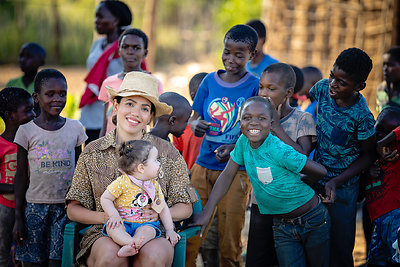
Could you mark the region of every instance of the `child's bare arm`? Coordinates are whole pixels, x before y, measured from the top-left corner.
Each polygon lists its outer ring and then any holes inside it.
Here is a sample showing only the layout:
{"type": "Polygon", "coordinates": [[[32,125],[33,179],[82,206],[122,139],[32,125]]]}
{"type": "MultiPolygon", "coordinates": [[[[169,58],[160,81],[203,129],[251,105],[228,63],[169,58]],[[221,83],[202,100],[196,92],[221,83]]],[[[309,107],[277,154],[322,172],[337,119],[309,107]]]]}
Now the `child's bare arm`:
{"type": "Polygon", "coordinates": [[[335,177],[328,181],[325,185],[325,189],[326,199],[328,203],[333,203],[336,197],[336,188],[347,182],[348,180],[358,174],[363,170],[367,169],[373,162],[376,158],[375,139],[375,134],[369,138],[365,140],[360,141],[361,147],[360,156],[352,163],[339,175],[335,177]]]}
{"type": "Polygon", "coordinates": [[[171,214],[169,209],[164,199],[164,207],[161,212],[160,214],[160,218],[166,230],[166,238],[170,240],[171,244],[174,245],[180,240],[180,236],[174,230],[174,225],[173,223],[171,214]]]}
{"type": "Polygon", "coordinates": [[[7,194],[14,193],[14,185],[10,184],[0,184],[0,194],[7,194]]]}
{"type": "Polygon", "coordinates": [[[78,146],[76,146],[75,149],[75,164],[76,164],[82,151],[82,145],[78,146]]]}
{"type": "Polygon", "coordinates": [[[211,217],[217,204],[220,200],[228,191],[240,166],[235,162],[231,159],[229,159],[228,163],[222,172],[219,176],[214,186],[208,201],[202,212],[194,214],[191,226],[202,225],[201,235],[204,231],[211,217]]]}
{"type": "Polygon", "coordinates": [[[28,185],[28,151],[21,146],[17,144],[17,169],[14,180],[15,204],[15,220],[13,232],[16,242],[20,245],[22,244],[24,237],[24,214],[25,196],[28,185]]]}
{"type": "Polygon", "coordinates": [[[308,159],[307,159],[306,163],[302,170],[301,171],[302,174],[306,174],[313,182],[316,182],[326,176],[327,172],[326,168],[322,165],[312,160],[308,159]]]}
{"type": "Polygon", "coordinates": [[[109,227],[113,229],[116,227],[118,227],[123,224],[123,221],[114,205],[113,201],[116,199],[108,190],[105,190],[100,199],[101,203],[103,209],[109,217],[109,219],[107,223],[109,227]]]}

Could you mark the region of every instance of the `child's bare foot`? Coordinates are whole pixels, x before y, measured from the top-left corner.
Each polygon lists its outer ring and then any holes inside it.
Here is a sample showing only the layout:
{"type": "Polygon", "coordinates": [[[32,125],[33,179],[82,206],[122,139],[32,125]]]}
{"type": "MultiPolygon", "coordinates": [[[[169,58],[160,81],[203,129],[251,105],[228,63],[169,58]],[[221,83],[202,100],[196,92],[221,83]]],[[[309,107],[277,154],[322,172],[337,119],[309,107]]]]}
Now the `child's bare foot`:
{"type": "Polygon", "coordinates": [[[132,256],[138,253],[138,249],[135,249],[137,248],[131,245],[133,244],[129,244],[121,247],[117,254],[120,257],[127,257],[132,256]]]}
{"type": "Polygon", "coordinates": [[[138,250],[140,249],[143,243],[144,239],[144,237],[143,236],[139,237],[135,237],[134,235],[133,240],[133,241],[131,245],[132,247],[137,249],[138,250]]]}

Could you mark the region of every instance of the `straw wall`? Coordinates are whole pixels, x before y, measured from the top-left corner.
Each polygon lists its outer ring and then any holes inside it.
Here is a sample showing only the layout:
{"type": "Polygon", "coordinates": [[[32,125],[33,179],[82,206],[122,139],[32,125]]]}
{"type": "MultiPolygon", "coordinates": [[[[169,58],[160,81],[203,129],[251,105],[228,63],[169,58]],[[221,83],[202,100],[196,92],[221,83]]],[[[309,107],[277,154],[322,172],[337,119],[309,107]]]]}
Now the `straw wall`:
{"type": "Polygon", "coordinates": [[[285,0],[264,0],[262,20],[267,24],[267,52],[281,61],[303,67],[307,65],[313,65],[321,69],[325,77],[327,77],[334,61],[338,54],[343,50],[350,47],[358,47],[366,51],[373,60],[374,66],[367,82],[367,87],[362,93],[367,99],[371,110],[375,110],[375,89],[382,80],[382,54],[391,47],[395,34],[393,25],[397,14],[398,0],[285,0]]]}

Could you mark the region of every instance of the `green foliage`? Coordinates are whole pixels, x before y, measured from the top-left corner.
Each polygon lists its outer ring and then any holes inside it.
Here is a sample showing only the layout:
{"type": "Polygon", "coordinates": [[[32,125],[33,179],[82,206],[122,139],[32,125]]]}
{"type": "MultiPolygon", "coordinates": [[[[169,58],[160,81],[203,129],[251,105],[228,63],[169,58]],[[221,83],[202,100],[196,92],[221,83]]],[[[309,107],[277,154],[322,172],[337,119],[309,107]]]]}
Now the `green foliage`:
{"type": "MultiPolygon", "coordinates": [[[[52,3],[56,1],[44,0],[29,0],[31,1],[0,2],[0,16],[4,21],[0,30],[0,36],[8,36],[0,41],[0,63],[16,63],[21,45],[27,42],[36,42],[40,44],[45,48],[47,53],[46,64],[52,64],[57,63],[55,52],[56,39],[54,35],[54,13],[52,9],[52,3]]],[[[81,64],[85,62],[87,56],[92,42],[93,32],[94,1],[90,0],[86,0],[64,1],[58,0],[58,6],[59,18],[61,26],[61,38],[60,42],[61,54],[61,60],[60,64],[81,64]]]]}
{"type": "Polygon", "coordinates": [[[79,119],[79,110],[78,106],[80,98],[79,97],[79,96],[72,94],[67,94],[67,101],[65,106],[63,110],[61,115],[68,118],[73,119],[79,119]]]}

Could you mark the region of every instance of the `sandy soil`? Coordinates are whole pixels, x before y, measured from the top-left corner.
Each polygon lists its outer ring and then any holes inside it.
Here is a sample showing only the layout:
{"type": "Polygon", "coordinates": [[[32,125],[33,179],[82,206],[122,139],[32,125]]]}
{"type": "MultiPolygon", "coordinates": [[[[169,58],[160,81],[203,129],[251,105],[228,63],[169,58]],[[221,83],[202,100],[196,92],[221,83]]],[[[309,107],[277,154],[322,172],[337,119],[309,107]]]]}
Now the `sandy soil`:
{"type": "MultiPolygon", "coordinates": [[[[164,71],[152,73],[161,80],[165,91],[173,91],[182,94],[189,100],[188,85],[190,78],[195,74],[199,72],[209,72],[215,70],[215,66],[209,63],[205,63],[201,64],[197,63],[190,63],[183,65],[172,65],[164,68],[164,71]]],[[[69,66],[67,67],[60,67],[58,68],[66,77],[68,85],[68,93],[74,95],[74,98],[78,101],[83,91],[85,84],[83,80],[87,73],[87,70],[81,66],[69,66]]],[[[357,224],[357,229],[355,249],[353,253],[354,257],[355,267],[365,263],[366,254],[365,249],[365,241],[363,235],[361,220],[358,215],[357,224]]],[[[0,88],[3,88],[9,79],[20,76],[21,74],[18,66],[10,65],[0,65],[0,88]]],[[[247,245],[248,221],[249,213],[246,214],[246,223],[245,228],[242,233],[242,241],[245,248],[247,245]]],[[[200,258],[198,266],[202,266],[200,258]]]]}

